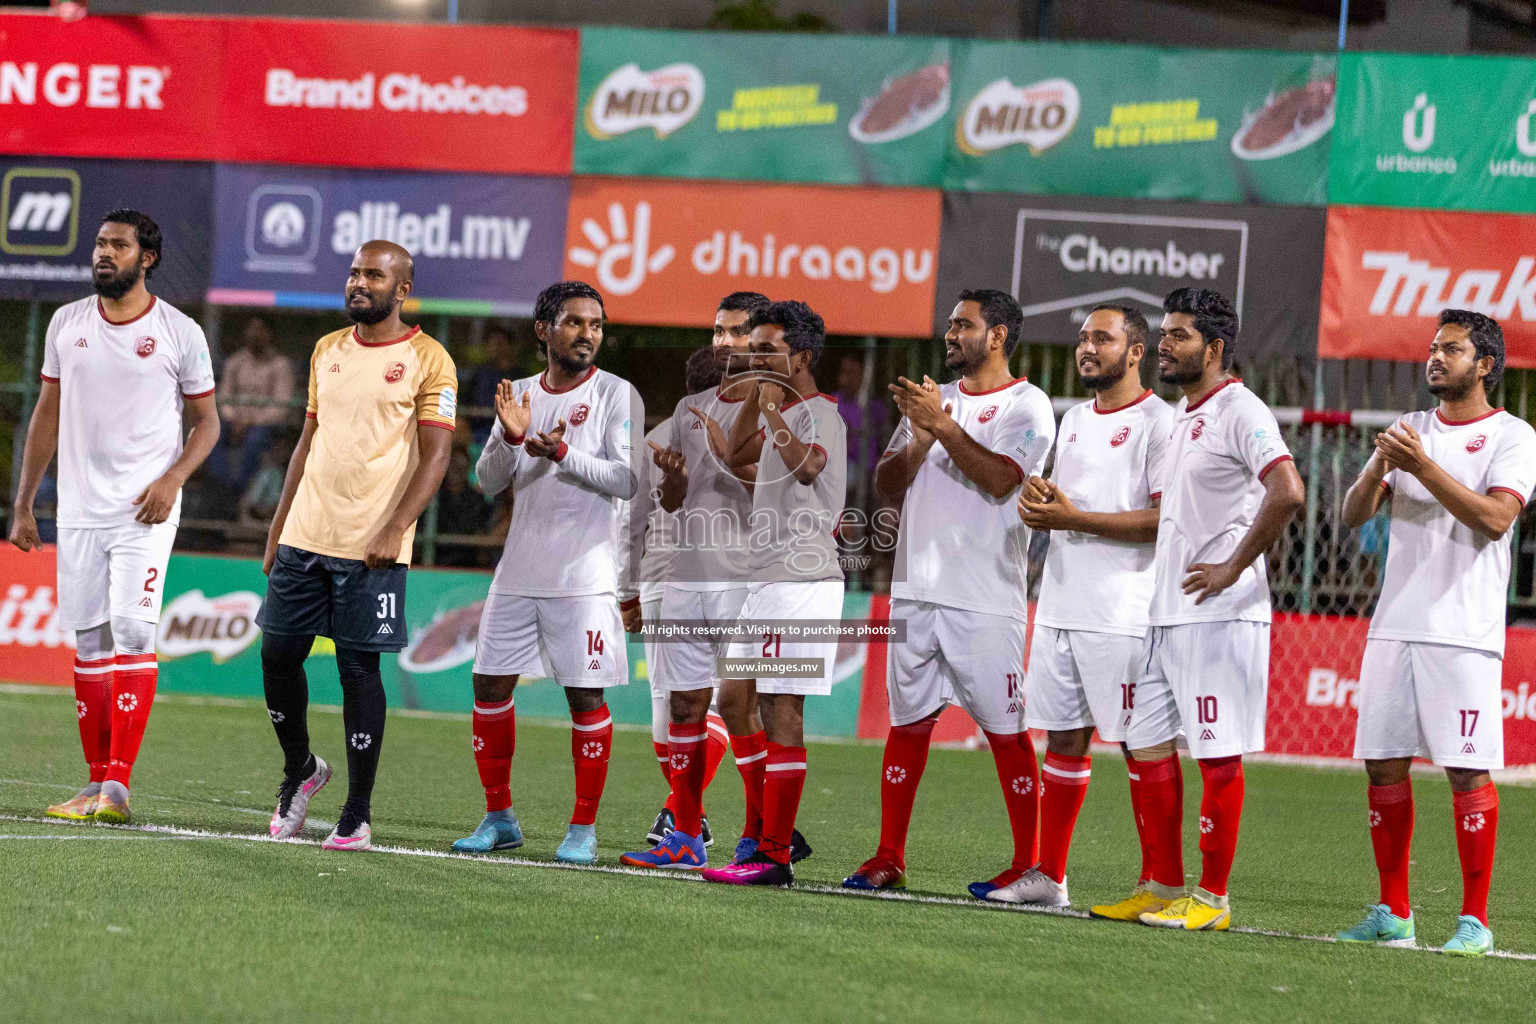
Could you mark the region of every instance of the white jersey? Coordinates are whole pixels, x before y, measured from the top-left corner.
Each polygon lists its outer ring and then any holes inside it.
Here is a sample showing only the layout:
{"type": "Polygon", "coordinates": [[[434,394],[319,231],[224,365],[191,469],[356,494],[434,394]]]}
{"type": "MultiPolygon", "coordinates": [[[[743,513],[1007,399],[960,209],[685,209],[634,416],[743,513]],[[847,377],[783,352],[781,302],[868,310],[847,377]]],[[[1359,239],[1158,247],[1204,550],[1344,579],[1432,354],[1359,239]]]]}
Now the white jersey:
{"type": "Polygon", "coordinates": [[[513,514],[503,552],[490,587],[491,593],[536,597],[564,597],[612,593],[625,598],[638,593],[638,554],[642,545],[633,527],[643,525],[631,502],[645,473],[638,459],[645,412],[637,391],[624,379],[594,367],[576,384],[560,391],[550,390],[542,374],[513,382],[514,401],[532,390],[530,434],[549,432],[564,419],[566,453],[559,462],[525,453],[522,440],[508,441],[499,425],[495,426],[477,465],[477,475],[487,495],[511,486],[514,490],[513,514]]]}
{"type": "Polygon", "coordinates": [[[1270,623],[1271,609],[1265,557],[1260,555],[1230,588],[1196,606],[1194,597],[1181,591],[1188,567],[1196,563],[1219,563],[1232,556],[1252,525],[1264,495],[1262,480],[1274,466],[1291,458],[1274,417],[1266,405],[1235,377],[1220,385],[1193,406],[1183,397],[1174,410],[1171,436],[1164,461],[1160,518],[1154,561],[1155,582],[1150,617],[1151,626],[1234,620],[1270,623]]]}
{"type": "MultiPolygon", "coordinates": [[[[1133,403],[1105,412],[1092,400],[1068,409],[1060,423],[1052,481],[1083,512],[1117,513],[1148,509],[1157,500],[1174,410],[1149,389],[1133,403]]],[[[1135,543],[1068,531],[1051,532],[1035,618],[1037,624],[1064,630],[1079,630],[1140,637],[1146,633],[1154,580],[1153,569],[1155,542],[1135,543]]]]}
{"type": "MultiPolygon", "coordinates": [[[[664,475],[651,456],[650,443],[666,448],[671,432],[671,421],[669,417],[647,433],[639,454],[645,471],[642,486],[625,515],[633,514],[643,516],[643,552],[639,565],[639,595],[642,602],[660,601],[662,594],[662,586],[670,578],[675,551],[676,513],[666,513],[659,505],[659,495],[664,475]]],[[[627,563],[623,545],[625,534],[621,523],[617,524],[621,554],[618,560],[620,568],[627,563]]]]}
{"type": "MultiPolygon", "coordinates": [[[[95,295],[60,307],[51,318],[46,337],[42,379],[60,385],[57,526],[65,528],[105,528],[131,523],[139,510],[131,502],[175,463],[183,451],[182,411],[185,398],[200,398],[214,393],[214,376],[204,333],[197,323],[171,305],[153,297],[147,310],[134,319],[120,323],[108,321],[95,295]]],[[[178,523],[182,499],[179,492],[168,521],[178,523]]]]}
{"type": "Polygon", "coordinates": [[[740,410],[747,388],[739,388],[742,398],[724,397],[719,388],[681,399],[671,420],[671,434],[666,446],[684,454],[688,472],[688,492],[679,513],[678,546],[671,583],[679,589],[700,591],[744,587],[751,577],[747,527],[753,505],[753,494],[710,449],[707,429],[693,411],[695,407],[717,421],[728,438],[740,410]]]}
{"type": "Polygon", "coordinates": [[[765,433],[753,491],[752,510],[748,520],[751,575],[752,584],[843,580],[843,573],[838,557],[836,533],[845,503],[847,471],[846,428],[833,397],[816,393],[785,403],[779,411],[791,433],[804,444],[823,453],[826,464],[810,485],[799,483],[771,435],[765,415],[760,420],[765,433]]]}
{"type": "MultiPolygon", "coordinates": [[[[1015,505],[1017,490],[995,499],[963,474],[941,443],[932,444],[908,489],[900,521],[891,590],[892,597],[1027,620],[1027,557],[1030,532],[1018,517],[1015,505]]],[[[1022,377],[999,388],[972,394],[959,381],[940,385],[941,403],[952,407],[951,416],[974,441],[1012,463],[1020,483],[1042,470],[1056,432],[1050,398],[1022,377]]],[[[886,449],[887,455],[902,450],[914,437],[910,421],[903,417],[886,449]]]]}
{"type": "MultiPolygon", "coordinates": [[[[1368,634],[1369,638],[1469,647],[1503,656],[1512,531],[1492,541],[1457,520],[1415,476],[1393,469],[1383,481],[1390,490],[1391,521],[1386,565],[1381,592],[1368,634]]],[[[1536,484],[1536,432],[1524,421],[1500,409],[1470,421],[1449,422],[1436,410],[1407,413],[1399,420],[1417,432],[1427,456],[1455,480],[1479,494],[1508,492],[1525,504],[1536,484]]]]}

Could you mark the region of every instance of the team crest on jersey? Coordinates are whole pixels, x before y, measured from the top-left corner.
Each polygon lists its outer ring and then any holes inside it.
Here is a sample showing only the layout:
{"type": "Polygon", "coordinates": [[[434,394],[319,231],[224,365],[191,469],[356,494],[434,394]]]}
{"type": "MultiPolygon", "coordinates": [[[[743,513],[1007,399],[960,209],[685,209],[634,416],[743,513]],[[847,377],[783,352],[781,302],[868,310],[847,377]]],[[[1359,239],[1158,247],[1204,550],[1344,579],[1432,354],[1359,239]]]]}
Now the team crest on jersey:
{"type": "Polygon", "coordinates": [[[1480,434],[1470,440],[1466,446],[1467,453],[1475,453],[1481,450],[1485,445],[1487,441],[1486,435],[1480,434]]]}
{"type": "Polygon", "coordinates": [[[389,364],[386,368],[384,374],[384,380],[388,383],[394,384],[404,378],[406,369],[403,363],[396,361],[389,364]]]}
{"type": "Polygon", "coordinates": [[[590,409],[588,405],[584,404],[579,404],[571,410],[568,419],[569,426],[578,426],[585,422],[590,413],[590,409]]]}
{"type": "Polygon", "coordinates": [[[994,418],[998,411],[998,406],[991,405],[982,411],[978,418],[978,423],[985,423],[994,418]]]}
{"type": "Polygon", "coordinates": [[[1203,417],[1195,419],[1192,427],[1190,437],[1192,441],[1200,438],[1203,433],[1205,426],[1205,421],[1203,417]]]}
{"type": "Polygon", "coordinates": [[[138,356],[142,358],[146,358],[152,355],[156,349],[156,340],[152,337],[145,336],[137,339],[135,346],[135,351],[138,356]]]}
{"type": "Polygon", "coordinates": [[[1131,426],[1123,426],[1117,430],[1110,440],[1111,447],[1118,447],[1124,444],[1131,435],[1131,426]]]}

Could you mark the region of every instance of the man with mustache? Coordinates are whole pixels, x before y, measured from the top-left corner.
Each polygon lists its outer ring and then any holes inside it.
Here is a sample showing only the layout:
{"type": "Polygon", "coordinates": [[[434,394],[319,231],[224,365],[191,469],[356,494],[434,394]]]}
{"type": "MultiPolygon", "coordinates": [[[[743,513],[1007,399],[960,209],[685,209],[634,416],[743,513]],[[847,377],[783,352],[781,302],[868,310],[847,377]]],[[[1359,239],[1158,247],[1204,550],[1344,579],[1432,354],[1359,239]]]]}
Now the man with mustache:
{"type": "Polygon", "coordinates": [[[1439,407],[1407,414],[1376,439],[1374,453],[1344,499],[1345,526],[1357,529],[1388,505],[1391,523],[1386,567],[1361,666],[1355,757],[1366,761],[1370,833],[1380,880],[1380,899],[1359,925],[1338,934],[1339,941],[1414,945],[1415,935],[1408,885],[1414,810],[1409,770],[1413,756],[1427,756],[1444,769],[1449,781],[1463,884],[1463,904],[1454,935],[1442,948],[1449,953],[1480,956],[1494,948],[1486,908],[1498,825],[1499,797],[1488,772],[1504,767],[1502,677],[1512,526],[1536,484],[1536,432],[1524,421],[1489,404],[1503,374],[1505,347],[1501,328],[1493,319],[1474,311],[1444,309],[1430,347],[1425,380],[1439,407]]]}
{"type": "Polygon", "coordinates": [[[645,408],[631,383],[594,365],[604,338],[605,311],[601,294],[583,281],[563,281],[545,288],[535,301],[534,329],[549,366],[539,375],[499,384],[496,399],[497,423],[477,464],[477,477],[488,496],[512,486],[516,496],[510,527],[481,618],[473,674],[474,698],[472,744],[486,799],[486,815],[474,833],[452,844],[461,853],[514,849],[524,842],[510,794],[510,768],[515,746],[514,690],[520,677],[552,678],[563,687],[572,718],[571,749],[575,774],[575,803],[567,834],[555,854],[559,861],[591,865],[599,859],[595,820],[605,784],[614,725],[604,698],[605,688],[629,683],[625,632],[639,632],[641,620],[638,586],[644,516],[630,513],[644,471],[639,451],[645,408]]]}
{"type": "Polygon", "coordinates": [[[371,796],[383,739],[386,705],[380,670],[380,652],[398,652],[406,646],[405,589],[416,521],[441,483],[450,458],[456,411],[456,369],[441,343],[401,321],[400,308],[413,289],[414,265],[408,250],[390,241],[369,241],[355,252],[345,289],[345,312],[354,325],[322,337],[312,351],[305,425],[288,469],[266,545],[267,596],[260,613],[265,701],[284,756],[284,777],[269,828],[272,837],[289,838],[301,830],[311,798],[330,780],[331,767],[311,751],[307,727],[308,687],[303,665],[318,634],[333,639],[342,688],[349,792],[339,819],[323,846],[332,850],[368,850],[371,846],[371,796]]]}
{"type": "Polygon", "coordinates": [[[129,781],[157,689],[155,626],[160,617],[167,565],[179,521],[182,485],[213,449],[220,432],[212,367],[204,334],[194,321],[147,291],[147,282],[161,262],[162,234],[154,219],[136,211],[118,208],[104,216],[93,249],[93,296],[60,307],[47,329],[40,395],[30,418],[9,541],[24,552],[41,546],[32,502],[56,449],[58,454],[57,583],[60,625],[75,631],[75,685],[80,736],[90,773],[88,785],[71,799],[47,809],[48,816],[122,824],[130,821],[129,781]],[[183,442],[182,412],[189,409],[194,429],[183,442]]]}

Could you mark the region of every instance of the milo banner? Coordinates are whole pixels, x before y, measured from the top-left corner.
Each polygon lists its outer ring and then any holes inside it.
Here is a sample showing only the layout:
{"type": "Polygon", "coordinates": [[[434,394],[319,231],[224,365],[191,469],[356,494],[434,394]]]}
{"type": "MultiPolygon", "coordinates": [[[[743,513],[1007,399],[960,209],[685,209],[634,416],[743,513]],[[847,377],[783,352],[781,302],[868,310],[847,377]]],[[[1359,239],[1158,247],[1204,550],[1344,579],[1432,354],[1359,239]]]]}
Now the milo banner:
{"type": "Polygon", "coordinates": [[[930,38],[848,38],[797,34],[660,32],[614,29],[584,29],[582,39],[574,168],[577,173],[856,184],[935,185],[940,180],[948,139],[952,42],[930,38]]]}
{"type": "Polygon", "coordinates": [[[971,43],[955,63],[953,137],[943,185],[951,189],[1317,205],[1324,202],[1330,133],[1334,122],[1335,60],[1332,56],[1258,51],[1197,51],[1077,44],[971,43]]]}
{"type": "Polygon", "coordinates": [[[1416,56],[1385,54],[1348,54],[1340,62],[1338,118],[1340,129],[1332,158],[1329,201],[1344,204],[1526,213],[1536,212],[1536,78],[1529,59],[1473,56],[1416,56]]]}

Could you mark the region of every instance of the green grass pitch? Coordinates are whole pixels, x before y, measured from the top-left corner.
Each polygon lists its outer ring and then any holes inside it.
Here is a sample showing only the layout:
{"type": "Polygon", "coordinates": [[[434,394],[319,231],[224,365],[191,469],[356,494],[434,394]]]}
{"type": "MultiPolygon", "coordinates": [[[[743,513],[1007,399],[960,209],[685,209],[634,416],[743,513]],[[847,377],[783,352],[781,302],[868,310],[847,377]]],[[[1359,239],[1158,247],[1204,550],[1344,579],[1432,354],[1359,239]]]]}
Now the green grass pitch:
{"type": "MultiPolygon", "coordinates": [[[[345,1020],[386,1021],[1004,1021],[1511,1021],[1532,1018],[1536,963],[1513,959],[1464,960],[1418,951],[1351,948],[1308,939],[1356,922],[1376,893],[1360,774],[1252,764],[1244,826],[1232,888],[1235,926],[1288,934],[1186,934],[991,907],[969,901],[963,886],[1005,867],[1009,847],[998,782],[985,752],[934,750],[916,809],[908,855],[912,892],[955,902],[905,902],[825,892],[873,851],[878,832],[878,746],[812,743],[800,825],[817,851],[799,870],[800,891],[733,889],[694,881],[441,857],[326,853],[312,846],[26,820],[69,793],[83,776],[70,693],[0,690],[0,1019],[150,1021],[345,1020]]],[[[277,746],[260,704],[173,697],[157,703],[133,782],[136,823],[262,837],[281,770],[277,746]]],[[[391,715],[373,806],[376,844],[442,852],[479,820],[482,807],[465,718],[391,715]]],[[[1076,908],[1123,896],[1138,864],[1120,759],[1098,755],[1069,870],[1076,908]]],[[[512,857],[550,863],[569,813],[572,786],[568,731],[522,722],[512,785],[528,844],[512,857]]],[[[1461,895],[1445,781],[1419,776],[1413,884],[1420,942],[1439,945],[1451,932],[1461,895]]],[[[1530,887],[1536,790],[1505,786],[1491,921],[1499,949],[1536,954],[1536,899],[1530,887]]],[[[604,866],[638,844],[664,793],[646,733],[619,732],[598,828],[604,866]]],[[[310,724],[317,751],[338,765],[337,776],[311,807],[314,818],[334,820],[346,788],[339,713],[315,708],[310,724]]],[[[707,798],[719,860],[728,856],[741,820],[740,781],[728,758],[707,798]]],[[[1186,867],[1196,870],[1197,773],[1186,768],[1186,867]]]]}

